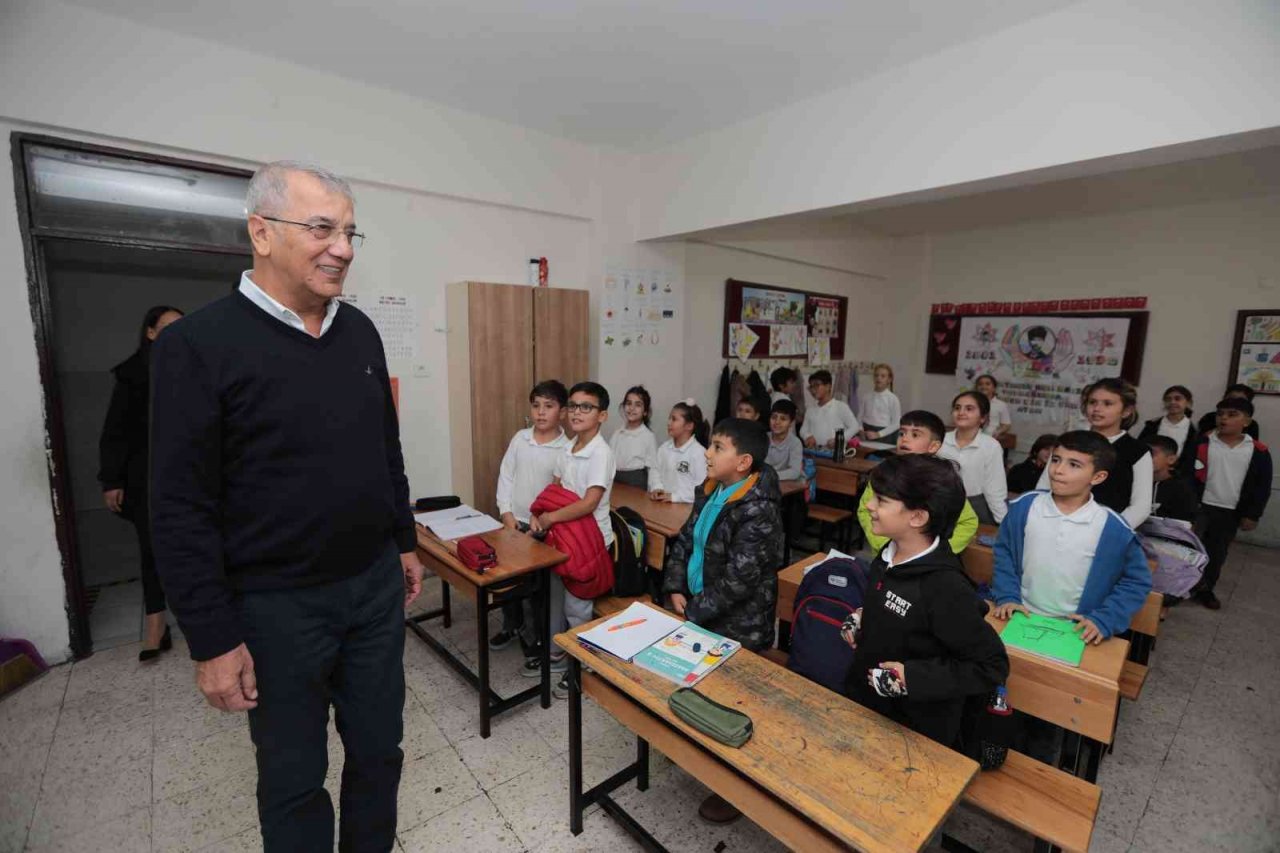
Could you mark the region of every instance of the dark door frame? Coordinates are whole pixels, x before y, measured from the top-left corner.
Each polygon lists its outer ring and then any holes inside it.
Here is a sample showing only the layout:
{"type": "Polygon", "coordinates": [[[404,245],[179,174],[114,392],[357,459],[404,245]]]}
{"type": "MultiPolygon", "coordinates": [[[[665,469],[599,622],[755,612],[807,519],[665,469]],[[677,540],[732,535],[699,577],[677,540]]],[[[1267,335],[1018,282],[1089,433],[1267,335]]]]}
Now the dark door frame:
{"type": "Polygon", "coordinates": [[[66,606],[72,654],[77,659],[92,655],[92,640],[89,629],[87,601],[77,553],[74,502],[67,463],[65,426],[54,352],[53,320],[44,250],[47,239],[71,240],[158,251],[176,250],[248,256],[248,251],[233,251],[229,247],[127,237],[114,237],[35,225],[32,216],[30,185],[27,169],[27,148],[37,145],[123,157],[148,163],[179,166],[202,171],[247,178],[253,173],[242,169],[81,142],[74,140],[22,132],[11,133],[11,152],[19,229],[24,253],[28,293],[42,389],[51,503],[66,592],[66,606]]]}

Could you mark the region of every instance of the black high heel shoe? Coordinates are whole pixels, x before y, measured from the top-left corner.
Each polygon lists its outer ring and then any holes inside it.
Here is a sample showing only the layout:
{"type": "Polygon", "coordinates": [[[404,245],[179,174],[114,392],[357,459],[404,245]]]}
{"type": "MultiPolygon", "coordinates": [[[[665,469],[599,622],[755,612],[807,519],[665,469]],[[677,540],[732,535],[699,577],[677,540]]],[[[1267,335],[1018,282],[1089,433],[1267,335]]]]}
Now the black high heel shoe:
{"type": "Polygon", "coordinates": [[[147,662],[157,659],[161,653],[172,649],[172,639],[170,626],[167,625],[161,639],[159,647],[154,649],[143,649],[139,652],[138,659],[141,662],[147,662]]]}

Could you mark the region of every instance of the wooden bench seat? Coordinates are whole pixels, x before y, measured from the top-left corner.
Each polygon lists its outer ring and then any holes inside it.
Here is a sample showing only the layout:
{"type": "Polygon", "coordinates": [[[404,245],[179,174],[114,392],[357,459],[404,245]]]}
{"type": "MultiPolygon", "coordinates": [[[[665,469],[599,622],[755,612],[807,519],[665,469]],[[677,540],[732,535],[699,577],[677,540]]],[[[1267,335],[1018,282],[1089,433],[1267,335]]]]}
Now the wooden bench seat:
{"type": "Polygon", "coordinates": [[[807,510],[807,519],[819,522],[819,551],[826,551],[826,536],[828,528],[832,530],[840,547],[847,550],[851,548],[853,537],[854,514],[851,510],[834,507],[822,504],[809,504],[807,510]]]}
{"type": "Polygon", "coordinates": [[[808,509],[808,518],[830,524],[838,524],[851,519],[853,515],[851,511],[819,504],[809,504],[808,509]]]}
{"type": "Polygon", "coordinates": [[[1122,697],[1135,702],[1139,697],[1149,671],[1149,666],[1131,661],[1126,661],[1123,667],[1119,683],[1119,690],[1122,697]]]}
{"type": "Polygon", "coordinates": [[[1016,826],[1038,838],[1069,851],[1087,851],[1099,808],[1101,790],[1098,786],[1017,752],[1010,751],[1004,764],[996,770],[980,772],[965,790],[964,801],[984,812],[1016,826]]]}

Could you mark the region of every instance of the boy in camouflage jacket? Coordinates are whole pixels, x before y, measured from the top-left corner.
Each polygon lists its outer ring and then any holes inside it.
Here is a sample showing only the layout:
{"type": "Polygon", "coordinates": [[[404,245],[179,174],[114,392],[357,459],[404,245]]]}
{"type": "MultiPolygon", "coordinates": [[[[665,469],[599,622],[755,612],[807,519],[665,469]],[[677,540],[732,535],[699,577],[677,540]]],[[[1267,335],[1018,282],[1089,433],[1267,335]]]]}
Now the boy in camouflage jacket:
{"type": "Polygon", "coordinates": [[[784,537],[779,506],[780,494],[776,472],[764,463],[768,448],[768,434],[759,423],[731,417],[717,424],[707,451],[708,481],[697,491],[692,512],[676,538],[667,544],[663,585],[671,609],[700,626],[740,642],[745,648],[758,651],[773,646],[778,571],[782,568],[784,537]]]}

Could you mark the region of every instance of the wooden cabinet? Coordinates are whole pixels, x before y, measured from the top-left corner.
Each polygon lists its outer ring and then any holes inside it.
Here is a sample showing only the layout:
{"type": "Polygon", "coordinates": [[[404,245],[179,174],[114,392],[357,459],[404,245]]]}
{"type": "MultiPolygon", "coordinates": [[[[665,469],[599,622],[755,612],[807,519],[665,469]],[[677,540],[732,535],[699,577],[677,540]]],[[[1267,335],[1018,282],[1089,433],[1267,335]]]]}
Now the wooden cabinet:
{"type": "Polygon", "coordinates": [[[537,380],[558,379],[568,387],[589,377],[589,293],[585,291],[461,281],[447,287],[448,345],[448,379],[453,488],[466,503],[496,516],[495,490],[502,456],[513,434],[528,425],[528,393],[537,380]]]}

